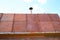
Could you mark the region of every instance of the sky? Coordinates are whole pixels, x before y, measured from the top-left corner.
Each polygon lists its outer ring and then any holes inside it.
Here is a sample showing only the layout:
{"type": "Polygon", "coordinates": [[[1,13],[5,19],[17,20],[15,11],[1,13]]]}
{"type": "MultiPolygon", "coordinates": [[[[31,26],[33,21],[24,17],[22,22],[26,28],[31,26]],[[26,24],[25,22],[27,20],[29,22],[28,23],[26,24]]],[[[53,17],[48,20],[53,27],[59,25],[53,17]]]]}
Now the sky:
{"type": "Polygon", "coordinates": [[[0,13],[20,13],[25,14],[30,13],[29,7],[33,7],[33,11],[32,9],[33,15],[35,13],[40,14],[38,13],[43,14],[58,14],[60,17],[60,0],[0,0],[0,13]]]}

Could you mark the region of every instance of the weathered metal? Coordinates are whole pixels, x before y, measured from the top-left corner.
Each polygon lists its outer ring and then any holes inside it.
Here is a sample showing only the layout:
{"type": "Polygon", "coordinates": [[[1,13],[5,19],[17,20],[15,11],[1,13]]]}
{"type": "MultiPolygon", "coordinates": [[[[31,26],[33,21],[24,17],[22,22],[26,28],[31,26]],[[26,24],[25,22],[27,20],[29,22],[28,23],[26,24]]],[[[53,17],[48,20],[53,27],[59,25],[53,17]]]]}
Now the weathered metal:
{"type": "Polygon", "coordinates": [[[42,37],[42,36],[45,37],[46,35],[47,37],[56,37],[57,36],[57,37],[60,37],[60,21],[59,18],[57,14],[3,14],[3,16],[1,17],[1,14],[0,14],[0,19],[1,21],[0,21],[0,38],[9,38],[10,36],[11,38],[20,38],[20,37],[32,37],[32,36],[41,36],[42,37]],[[6,34],[4,34],[5,32],[7,32],[6,34]],[[3,33],[1,33],[2,31],[3,33]],[[19,33],[17,33],[18,31],[19,33]],[[17,33],[16,35],[15,33],[17,33]],[[8,32],[9,32],[9,33],[8,32]],[[22,33],[21,32],[22,32],[22,33]],[[30,33],[29,33],[30,32],[30,33]],[[21,34],[20,34],[21,33],[21,34]]]}

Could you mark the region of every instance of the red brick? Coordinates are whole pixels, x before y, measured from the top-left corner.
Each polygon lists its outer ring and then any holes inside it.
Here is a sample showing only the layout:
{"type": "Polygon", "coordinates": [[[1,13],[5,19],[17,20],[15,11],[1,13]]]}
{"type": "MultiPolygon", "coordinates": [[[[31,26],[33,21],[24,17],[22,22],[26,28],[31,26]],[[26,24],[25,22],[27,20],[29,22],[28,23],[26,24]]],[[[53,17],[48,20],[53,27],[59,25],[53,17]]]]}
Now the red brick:
{"type": "Polygon", "coordinates": [[[38,14],[39,21],[51,21],[50,17],[46,14],[38,14]]]}
{"type": "Polygon", "coordinates": [[[59,16],[56,14],[49,14],[51,21],[59,21],[59,16]]]}
{"type": "Polygon", "coordinates": [[[60,32],[60,23],[58,22],[52,22],[52,23],[54,27],[56,32],[60,32]]]}
{"type": "Polygon", "coordinates": [[[38,26],[38,20],[37,15],[29,15],[31,14],[27,15],[27,31],[30,32],[38,32],[39,31],[38,26]]]}
{"type": "Polygon", "coordinates": [[[15,14],[15,18],[14,21],[26,21],[26,15],[24,14],[15,14]]]}
{"type": "Polygon", "coordinates": [[[40,29],[41,27],[42,32],[55,32],[55,30],[51,22],[40,22],[39,25],[40,29]]]}
{"type": "Polygon", "coordinates": [[[3,14],[3,16],[1,20],[2,21],[13,21],[13,19],[14,15],[12,14],[3,14]]]}
{"type": "Polygon", "coordinates": [[[0,25],[0,32],[11,32],[12,30],[12,22],[1,22],[0,25]]]}
{"type": "Polygon", "coordinates": [[[26,22],[14,22],[14,30],[12,31],[17,32],[25,32],[26,30],[26,22]]]}

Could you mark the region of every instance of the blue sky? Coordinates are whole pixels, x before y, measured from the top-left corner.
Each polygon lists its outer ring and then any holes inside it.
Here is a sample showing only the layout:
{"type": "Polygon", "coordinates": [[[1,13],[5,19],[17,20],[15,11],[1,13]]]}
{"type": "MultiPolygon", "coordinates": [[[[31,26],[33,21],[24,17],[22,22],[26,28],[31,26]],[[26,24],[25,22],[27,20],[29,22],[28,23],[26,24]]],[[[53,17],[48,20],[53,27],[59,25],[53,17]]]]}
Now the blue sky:
{"type": "Polygon", "coordinates": [[[60,0],[0,0],[0,13],[30,13],[29,8],[29,7],[33,7],[34,9],[33,8],[33,13],[46,13],[44,14],[52,13],[50,14],[54,13],[52,14],[56,13],[60,15],[60,0]]]}

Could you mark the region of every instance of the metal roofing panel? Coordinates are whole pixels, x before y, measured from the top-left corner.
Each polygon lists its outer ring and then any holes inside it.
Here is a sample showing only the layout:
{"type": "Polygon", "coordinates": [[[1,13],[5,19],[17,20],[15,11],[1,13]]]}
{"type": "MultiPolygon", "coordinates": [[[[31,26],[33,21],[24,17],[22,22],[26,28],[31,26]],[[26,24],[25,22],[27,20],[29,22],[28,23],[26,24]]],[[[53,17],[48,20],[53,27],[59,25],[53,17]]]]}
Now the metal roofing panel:
{"type": "Polygon", "coordinates": [[[24,14],[15,14],[15,18],[14,21],[26,21],[26,15],[24,14]]]}
{"type": "Polygon", "coordinates": [[[4,38],[6,39],[1,38],[0,40],[60,40],[60,37],[22,37],[20,38],[4,38]]]}
{"type": "Polygon", "coordinates": [[[14,22],[14,26],[13,29],[14,27],[13,31],[16,32],[25,32],[26,30],[26,22],[14,22]]]}
{"type": "Polygon", "coordinates": [[[0,21],[1,19],[3,14],[0,14],[0,21]]]}
{"type": "Polygon", "coordinates": [[[51,21],[50,17],[46,14],[38,14],[39,21],[51,21]]]}
{"type": "Polygon", "coordinates": [[[60,32],[60,23],[58,22],[52,22],[52,23],[54,27],[56,32],[60,32]]]}
{"type": "Polygon", "coordinates": [[[60,31],[60,24],[59,21],[57,22],[58,18],[59,18],[56,14],[53,15],[53,14],[47,15],[47,14],[39,14],[37,15],[37,14],[28,14],[26,15],[26,14],[3,14],[0,24],[0,31],[4,32],[4,31],[11,31],[11,30],[15,32],[55,32],[55,31],[60,31]],[[56,19],[55,19],[55,15],[56,15],[56,19]],[[52,22],[51,20],[53,20],[52,22]],[[55,22],[54,19],[55,19],[55,22]],[[11,28],[9,29],[9,28],[11,28]],[[52,16],[51,15],[52,15],[52,16]],[[14,21],[13,20],[14,20],[14,21]],[[13,26],[13,27],[12,27],[13,26]],[[6,27],[6,28],[5,27],[6,27]],[[9,27],[9,28],[8,27],[9,27]],[[5,29],[4,28],[5,28],[5,29]],[[8,29],[7,29],[8,28],[8,29]],[[4,30],[3,30],[4,29],[4,30]],[[13,30],[12,30],[13,29],[13,30]]]}
{"type": "Polygon", "coordinates": [[[3,14],[2,19],[1,17],[1,21],[13,21],[13,19],[14,15],[12,14],[3,14]]]}
{"type": "Polygon", "coordinates": [[[0,17],[1,19],[1,15],[0,13],[0,17]]]}
{"type": "Polygon", "coordinates": [[[54,40],[60,40],[60,37],[55,37],[54,40]]]}
{"type": "Polygon", "coordinates": [[[53,21],[59,21],[59,16],[56,14],[49,14],[50,19],[53,21]]]}
{"type": "Polygon", "coordinates": [[[59,21],[60,23],[60,19],[59,17],[59,21]]]}
{"type": "Polygon", "coordinates": [[[40,29],[41,27],[42,32],[55,32],[55,30],[51,22],[40,22],[39,25],[40,29]]]}
{"type": "Polygon", "coordinates": [[[14,22],[1,22],[0,25],[0,32],[11,32],[12,30],[12,23],[14,22]]]}
{"type": "Polygon", "coordinates": [[[33,15],[29,14],[28,16],[27,14],[27,31],[30,32],[38,32],[39,31],[38,26],[38,19],[37,15],[33,15]]]}
{"type": "MultiPolygon", "coordinates": [[[[36,37],[34,38],[35,37],[29,39],[36,40],[54,40],[55,38],[50,37],[52,38],[46,37],[36,37]]],[[[57,38],[56,37],[56,39],[57,39],[57,38]]]]}

